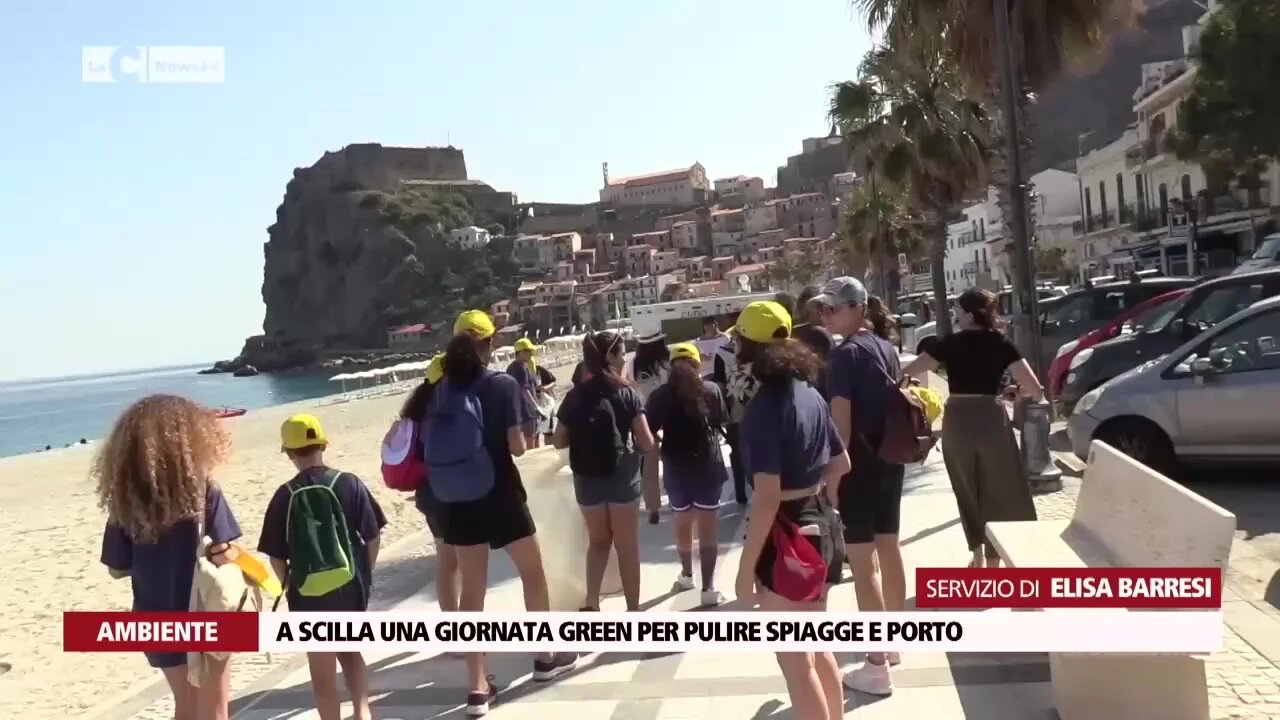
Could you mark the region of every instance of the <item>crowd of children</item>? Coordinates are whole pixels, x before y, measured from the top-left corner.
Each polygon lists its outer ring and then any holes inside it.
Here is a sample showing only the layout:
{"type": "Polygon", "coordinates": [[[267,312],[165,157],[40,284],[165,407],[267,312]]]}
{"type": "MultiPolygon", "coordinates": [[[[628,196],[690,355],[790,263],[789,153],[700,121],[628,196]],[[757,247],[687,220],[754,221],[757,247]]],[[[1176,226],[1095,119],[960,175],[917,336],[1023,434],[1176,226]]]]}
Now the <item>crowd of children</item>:
{"type": "MultiPolygon", "coordinates": [[[[567,450],[574,491],[588,535],[582,611],[597,611],[610,554],[616,556],[627,610],[640,609],[639,521],[641,500],[651,523],[658,521],[662,488],[672,513],[679,569],[673,591],[700,589],[702,606],[718,606],[726,598],[715,585],[721,494],[731,474],[738,503],[749,506],[746,535],[732,592],[739,600],[764,610],[822,611],[847,559],[861,610],[901,610],[906,602],[905,574],[898,539],[904,466],[887,460],[882,446],[895,418],[894,395],[904,382],[884,304],[847,276],[805,291],[796,309],[786,297],[747,305],[726,334],[710,318],[697,342],[667,345],[663,336],[644,338],[630,363],[622,336],[612,331],[586,334],[573,386],[553,412],[554,376],[537,365],[533,344],[518,344],[516,360],[502,372],[489,369],[495,326],[482,310],[459,315],[449,344],[405,403],[387,443],[407,430],[415,463],[409,488],[437,545],[437,594],[442,611],[482,611],[490,550],[505,549],[518,570],[527,611],[549,610],[548,588],[535,526],[515,458],[544,441],[567,450]],[[731,447],[730,469],[723,460],[721,440],[731,447]]],[[[209,412],[182,398],[155,395],[135,403],[118,421],[94,465],[100,499],[108,515],[101,560],[115,576],[132,578],[135,610],[187,611],[193,580],[191,566],[201,549],[214,564],[236,561],[240,528],[212,473],[229,448],[226,435],[209,412]]],[[[368,608],[384,515],[365,483],[354,474],[325,464],[327,437],[317,417],[300,413],[282,424],[281,449],[296,471],[267,504],[258,551],[270,558],[291,610],[360,611],[368,608]]],[[[1034,518],[1024,484],[1008,480],[1008,447],[1002,438],[974,454],[958,446],[948,463],[975,565],[989,561],[979,531],[986,520],[1034,518]]],[[[963,379],[1010,368],[1032,395],[1040,388],[1010,346],[991,335],[990,297],[961,298],[963,330],[906,368],[911,373],[944,366],[963,379]]],[[[786,653],[777,655],[797,719],[828,720],[843,716],[842,676],[831,653],[786,653]]],[[[188,677],[186,655],[148,654],[173,688],[176,718],[226,718],[229,690],[227,661],[210,663],[198,688],[188,677]]],[[[370,718],[368,672],[359,653],[308,654],[315,703],[322,720],[339,718],[339,665],[358,719],[370,718]]],[[[843,676],[849,688],[878,695],[891,694],[894,653],[869,653],[863,665],[843,676]]],[[[484,716],[498,693],[482,653],[467,653],[467,715],[484,716]]],[[[575,654],[555,653],[533,658],[532,677],[545,682],[570,671],[579,660],[575,654]]],[[[991,401],[986,384],[961,397],[956,413],[977,421],[991,401]]]]}

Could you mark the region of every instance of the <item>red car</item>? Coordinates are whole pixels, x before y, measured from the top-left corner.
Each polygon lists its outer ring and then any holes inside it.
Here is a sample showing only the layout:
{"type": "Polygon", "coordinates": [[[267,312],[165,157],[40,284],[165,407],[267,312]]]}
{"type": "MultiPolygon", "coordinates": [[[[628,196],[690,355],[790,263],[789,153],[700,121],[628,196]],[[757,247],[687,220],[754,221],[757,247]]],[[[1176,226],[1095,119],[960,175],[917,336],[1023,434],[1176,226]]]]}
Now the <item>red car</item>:
{"type": "Polygon", "coordinates": [[[1123,312],[1105,325],[1086,333],[1075,340],[1061,346],[1049,369],[1049,388],[1051,395],[1055,397],[1060,394],[1064,380],[1070,368],[1071,361],[1079,352],[1105,341],[1116,337],[1124,331],[1126,324],[1147,312],[1185,295],[1190,289],[1180,289],[1153,297],[1123,312]]]}

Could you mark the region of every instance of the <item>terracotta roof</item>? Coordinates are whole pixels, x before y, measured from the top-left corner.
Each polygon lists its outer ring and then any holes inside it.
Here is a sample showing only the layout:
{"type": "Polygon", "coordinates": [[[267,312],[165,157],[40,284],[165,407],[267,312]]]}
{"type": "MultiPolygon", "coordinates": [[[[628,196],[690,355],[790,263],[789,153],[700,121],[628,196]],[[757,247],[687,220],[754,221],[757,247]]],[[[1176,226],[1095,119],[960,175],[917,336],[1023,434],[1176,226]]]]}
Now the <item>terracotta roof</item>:
{"type": "Polygon", "coordinates": [[[757,263],[755,264],[741,265],[733,268],[726,273],[726,275],[733,274],[741,274],[764,271],[768,265],[765,263],[757,263]]]}
{"type": "Polygon", "coordinates": [[[430,326],[425,324],[414,324],[404,326],[391,330],[392,333],[415,333],[430,332],[430,326]]]}
{"type": "Polygon", "coordinates": [[[632,186],[630,187],[643,186],[687,178],[692,171],[692,166],[682,168],[609,180],[609,187],[632,186]]]}

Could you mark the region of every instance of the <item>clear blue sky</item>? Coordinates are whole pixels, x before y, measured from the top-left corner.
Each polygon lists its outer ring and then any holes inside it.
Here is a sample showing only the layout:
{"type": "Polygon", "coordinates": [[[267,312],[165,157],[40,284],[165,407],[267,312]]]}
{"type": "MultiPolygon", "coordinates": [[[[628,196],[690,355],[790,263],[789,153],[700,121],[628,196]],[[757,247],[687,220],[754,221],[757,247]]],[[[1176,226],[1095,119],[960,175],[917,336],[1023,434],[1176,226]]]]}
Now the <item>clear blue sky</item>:
{"type": "Polygon", "coordinates": [[[846,0],[651,0],[639,4],[594,0],[378,0],[374,2],[67,2],[63,0],[4,0],[0,13],[0,380],[209,361],[235,355],[244,337],[261,331],[262,244],[293,167],[311,165],[323,153],[357,141],[399,145],[454,145],[465,150],[470,175],[531,201],[595,200],[603,161],[619,176],[702,162],[713,177],[744,173],[774,180],[775,168],[808,136],[824,134],[827,87],[852,76],[870,39],[846,0]],[[81,47],[88,45],[214,45],[226,47],[227,80],[220,85],[82,84],[81,47]]]}

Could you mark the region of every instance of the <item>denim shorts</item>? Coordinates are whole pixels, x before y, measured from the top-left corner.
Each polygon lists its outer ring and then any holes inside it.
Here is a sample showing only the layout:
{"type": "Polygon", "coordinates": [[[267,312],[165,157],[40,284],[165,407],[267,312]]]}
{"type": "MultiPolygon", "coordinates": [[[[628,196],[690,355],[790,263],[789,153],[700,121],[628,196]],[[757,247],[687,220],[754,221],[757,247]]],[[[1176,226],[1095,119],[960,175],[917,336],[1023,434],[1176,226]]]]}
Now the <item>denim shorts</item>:
{"type": "Polygon", "coordinates": [[[628,504],[637,502],[641,496],[640,453],[632,451],[619,458],[617,470],[611,476],[588,476],[577,473],[573,474],[575,496],[578,504],[583,507],[593,507],[605,504],[628,504]]]}

